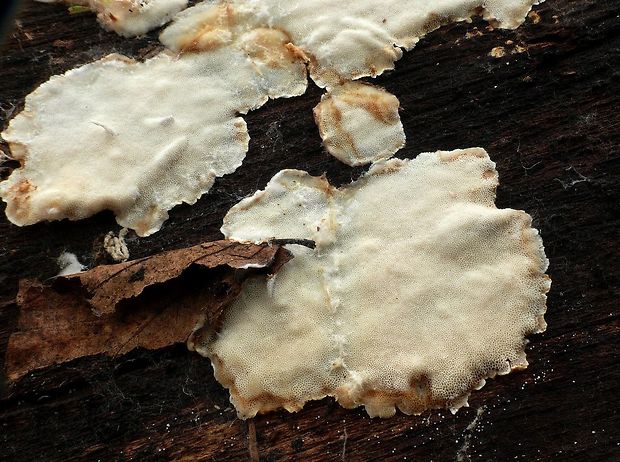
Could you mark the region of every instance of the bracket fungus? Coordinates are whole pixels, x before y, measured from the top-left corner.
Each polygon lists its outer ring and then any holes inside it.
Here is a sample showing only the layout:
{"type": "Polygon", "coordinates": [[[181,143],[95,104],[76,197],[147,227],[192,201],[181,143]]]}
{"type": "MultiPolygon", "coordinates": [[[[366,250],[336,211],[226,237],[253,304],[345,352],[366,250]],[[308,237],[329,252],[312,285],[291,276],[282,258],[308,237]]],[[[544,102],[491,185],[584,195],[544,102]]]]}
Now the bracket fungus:
{"type": "Polygon", "coordinates": [[[482,148],[421,154],[414,160],[395,159],[375,164],[368,173],[349,185],[337,190],[325,180],[297,170],[283,170],[262,190],[231,208],[221,229],[227,237],[242,241],[264,242],[276,237],[315,240],[315,250],[293,245],[287,247],[296,257],[270,280],[250,280],[233,306],[226,313],[220,332],[204,338],[192,347],[211,359],[217,380],[230,390],[231,400],[242,419],[277,408],[298,411],[306,401],[332,396],[345,407],[364,406],[370,416],[391,416],[398,409],[409,414],[444,405],[454,410],[466,404],[470,392],[483,386],[486,378],[528,366],[524,350],[527,335],[545,330],[543,317],[550,280],[545,273],[548,264],[538,232],[531,227],[531,217],[522,211],[495,208],[496,167],[482,148]]]}
{"type": "Polygon", "coordinates": [[[380,88],[360,82],[348,82],[343,85],[335,87],[329,92],[322,96],[321,101],[314,109],[314,115],[324,146],[329,153],[341,161],[351,166],[357,166],[390,158],[405,145],[405,132],[399,116],[399,101],[395,96],[380,88]]]}
{"type": "Polygon", "coordinates": [[[96,12],[99,23],[107,30],[113,31],[122,36],[129,37],[142,35],[169,22],[176,14],[187,7],[188,0],[36,0],[43,3],[65,3],[71,5],[71,8],[79,7],[96,12]]]}

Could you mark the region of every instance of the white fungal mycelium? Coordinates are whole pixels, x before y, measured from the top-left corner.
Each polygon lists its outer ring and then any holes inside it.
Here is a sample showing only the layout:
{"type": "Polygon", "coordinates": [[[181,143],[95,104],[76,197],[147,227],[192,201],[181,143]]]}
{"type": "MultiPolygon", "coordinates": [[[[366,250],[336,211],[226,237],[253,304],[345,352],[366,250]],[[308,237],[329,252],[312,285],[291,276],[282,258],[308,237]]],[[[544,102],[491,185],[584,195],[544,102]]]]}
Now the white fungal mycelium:
{"type": "Polygon", "coordinates": [[[212,360],[217,379],[231,391],[231,401],[242,418],[281,407],[291,411],[299,410],[306,401],[333,395],[345,408],[363,405],[371,416],[391,416],[397,408],[406,413],[419,413],[428,408],[446,406],[454,410],[466,404],[470,391],[484,385],[486,378],[527,366],[524,350],[527,335],[543,331],[546,296],[550,284],[542,242],[525,211],[495,208],[494,202],[497,179],[496,167],[482,148],[424,154],[413,160],[393,160],[377,163],[362,178],[338,190],[325,180],[294,169],[279,172],[263,190],[235,205],[225,218],[222,232],[231,239],[260,242],[276,238],[314,239],[315,250],[290,244],[295,258],[270,280],[252,279],[227,313],[221,331],[192,347],[212,360]]]}
{"type": "Polygon", "coordinates": [[[60,271],[56,276],[66,276],[84,271],[87,267],[80,263],[76,255],[72,253],[68,252],[64,252],[58,257],[57,262],[60,271]]]}

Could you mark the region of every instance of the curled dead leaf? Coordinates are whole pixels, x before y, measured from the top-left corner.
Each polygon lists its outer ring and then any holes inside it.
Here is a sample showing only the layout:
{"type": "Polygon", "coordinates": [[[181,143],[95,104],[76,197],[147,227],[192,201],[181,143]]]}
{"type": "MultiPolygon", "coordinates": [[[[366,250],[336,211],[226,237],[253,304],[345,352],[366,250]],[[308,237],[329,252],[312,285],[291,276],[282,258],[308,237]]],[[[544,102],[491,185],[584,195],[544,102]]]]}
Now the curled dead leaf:
{"type": "Polygon", "coordinates": [[[56,278],[50,286],[31,280],[21,280],[17,301],[20,311],[17,331],[10,336],[6,357],[7,376],[12,380],[17,380],[29,371],[69,361],[80,357],[98,354],[113,356],[124,354],[137,347],[156,349],[180,342],[185,342],[196,327],[207,325],[217,331],[224,310],[240,293],[243,281],[249,274],[274,274],[293,256],[278,244],[249,244],[222,240],[163,253],[137,260],[113,265],[103,265],[82,273],[56,278]]]}

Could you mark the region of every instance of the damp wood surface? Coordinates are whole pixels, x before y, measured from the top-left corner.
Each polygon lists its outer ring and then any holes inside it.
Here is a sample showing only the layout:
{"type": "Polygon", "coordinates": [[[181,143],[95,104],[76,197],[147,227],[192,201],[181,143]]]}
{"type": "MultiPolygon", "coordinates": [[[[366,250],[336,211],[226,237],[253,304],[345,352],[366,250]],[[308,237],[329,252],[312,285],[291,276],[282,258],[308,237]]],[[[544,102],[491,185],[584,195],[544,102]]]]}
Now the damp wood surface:
{"type": "MultiPolygon", "coordinates": [[[[237,419],[226,392],[214,379],[209,361],[179,344],[154,351],[136,350],[118,357],[91,356],[31,373],[12,386],[3,375],[0,392],[0,461],[118,461],[130,460],[263,461],[528,460],[612,461],[620,459],[620,346],[618,229],[620,212],[620,0],[547,0],[516,31],[488,30],[484,21],[446,26],[428,35],[389,72],[372,81],[399,97],[408,144],[396,156],[410,158],[420,152],[482,146],[496,162],[500,177],[497,205],[530,212],[543,237],[553,283],[548,299],[547,332],[532,337],[527,350],[530,368],[491,380],[470,398],[470,405],[453,416],[447,411],[431,411],[420,415],[371,420],[363,410],[345,410],[330,399],[310,403],[299,413],[274,412],[245,422],[237,419]]],[[[242,166],[233,174],[217,179],[213,188],[194,205],[175,207],[160,232],[140,240],[132,234],[126,239],[132,259],[222,238],[218,228],[230,206],[261,188],[282,168],[298,168],[317,176],[325,171],[331,183],[341,185],[358,177],[365,169],[348,167],[325,153],[311,112],[323,93],[312,84],[303,97],[273,101],[246,116],[251,137],[250,149],[242,166]]],[[[22,107],[25,95],[51,76],[115,51],[141,59],[159,50],[156,33],[140,39],[125,39],[101,30],[92,15],[68,15],[63,7],[26,2],[15,28],[0,52],[0,127],[22,107]]],[[[0,223],[0,365],[2,369],[9,335],[17,329],[17,308],[13,302],[21,278],[47,279],[57,273],[56,259],[63,251],[74,252],[85,265],[100,263],[103,236],[118,228],[111,213],[102,213],[84,221],[39,224],[21,229],[8,223],[3,213],[0,223]]]]}

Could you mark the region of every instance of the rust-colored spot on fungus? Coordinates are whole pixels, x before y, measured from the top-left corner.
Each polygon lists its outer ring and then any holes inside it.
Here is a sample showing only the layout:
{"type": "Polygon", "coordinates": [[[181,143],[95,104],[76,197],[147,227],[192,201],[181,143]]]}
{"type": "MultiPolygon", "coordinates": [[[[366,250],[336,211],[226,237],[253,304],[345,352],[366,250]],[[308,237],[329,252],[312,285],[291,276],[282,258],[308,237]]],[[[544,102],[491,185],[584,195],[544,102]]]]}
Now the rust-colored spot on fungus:
{"type": "Polygon", "coordinates": [[[203,14],[198,30],[192,31],[179,39],[179,49],[184,52],[202,52],[216,49],[232,41],[233,37],[233,33],[232,29],[236,22],[236,15],[234,10],[231,5],[226,4],[222,4],[215,8],[210,10],[203,14]]]}
{"type": "Polygon", "coordinates": [[[483,179],[491,179],[496,177],[497,175],[495,171],[491,170],[485,170],[482,175],[483,177],[483,179]]]}

